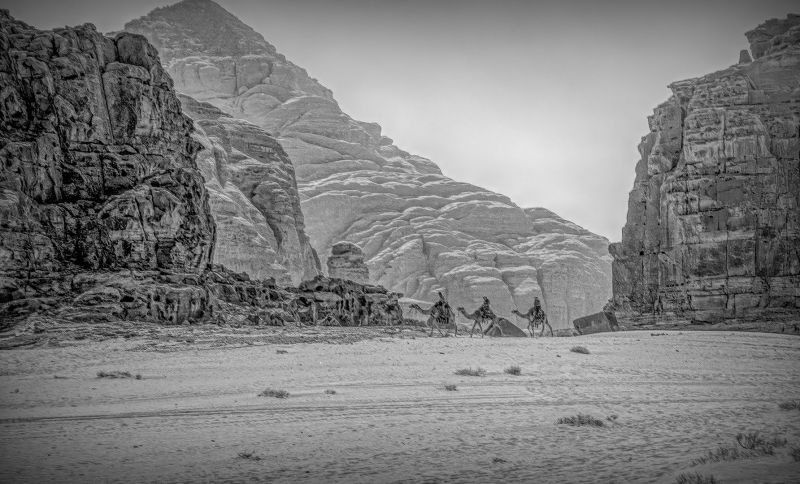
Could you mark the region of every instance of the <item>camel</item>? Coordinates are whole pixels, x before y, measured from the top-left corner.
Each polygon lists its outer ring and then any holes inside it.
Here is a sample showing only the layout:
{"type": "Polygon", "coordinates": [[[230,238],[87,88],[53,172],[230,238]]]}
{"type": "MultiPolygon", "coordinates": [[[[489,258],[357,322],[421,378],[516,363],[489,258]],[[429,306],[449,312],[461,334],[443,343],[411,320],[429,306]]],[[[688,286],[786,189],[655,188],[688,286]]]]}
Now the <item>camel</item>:
{"type": "Polygon", "coordinates": [[[545,325],[549,328],[552,337],[553,333],[552,327],[549,324],[546,314],[540,309],[537,317],[537,311],[535,311],[536,307],[532,307],[524,314],[520,312],[516,309],[512,310],[512,313],[528,321],[527,329],[528,329],[532,338],[534,337],[534,329],[542,323],[542,327],[539,337],[543,336],[545,325]]]}
{"type": "MultiPolygon", "coordinates": [[[[442,319],[439,308],[435,305],[427,309],[422,308],[416,304],[411,304],[409,309],[413,309],[429,317],[425,324],[430,327],[431,330],[429,336],[433,337],[434,327],[437,329],[442,336],[446,336],[446,333],[443,333],[438,323],[442,319]]],[[[454,336],[457,336],[457,324],[455,324],[455,316],[451,310],[445,316],[448,324],[452,323],[455,329],[454,336]]]]}
{"type": "MultiPolygon", "coordinates": [[[[481,311],[479,309],[470,314],[467,313],[463,307],[458,307],[457,309],[466,319],[474,321],[472,328],[470,332],[470,337],[472,337],[476,325],[479,327],[481,336],[482,338],[484,335],[484,331],[481,323],[485,321],[484,317],[480,315],[481,311]]],[[[494,324],[494,320],[489,320],[492,322],[488,328],[487,326],[487,332],[494,324]]],[[[502,337],[502,330],[498,325],[497,327],[500,331],[502,337]]]]}

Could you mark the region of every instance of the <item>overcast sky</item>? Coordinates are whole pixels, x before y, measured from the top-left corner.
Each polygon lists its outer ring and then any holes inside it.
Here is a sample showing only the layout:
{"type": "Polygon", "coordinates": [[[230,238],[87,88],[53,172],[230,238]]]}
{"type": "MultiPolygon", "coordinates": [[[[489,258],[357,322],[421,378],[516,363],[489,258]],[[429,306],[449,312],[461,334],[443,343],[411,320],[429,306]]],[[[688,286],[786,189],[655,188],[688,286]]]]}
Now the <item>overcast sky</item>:
{"type": "MultiPolygon", "coordinates": [[[[689,1],[504,1],[408,0],[218,0],[220,4],[251,26],[289,58],[331,89],[343,110],[358,120],[379,122],[400,148],[433,159],[449,177],[503,193],[521,206],[543,206],[613,241],[620,239],[638,155],[636,145],[648,129],[645,117],[670,95],[666,85],[677,80],[697,76],[735,64],[740,50],[748,47],[744,33],[764,20],[800,11],[794,2],[765,0],[689,1]]],[[[174,1],[142,0],[15,0],[2,3],[16,18],[41,28],[93,22],[102,31],[119,30],[125,22],[174,1]]]]}

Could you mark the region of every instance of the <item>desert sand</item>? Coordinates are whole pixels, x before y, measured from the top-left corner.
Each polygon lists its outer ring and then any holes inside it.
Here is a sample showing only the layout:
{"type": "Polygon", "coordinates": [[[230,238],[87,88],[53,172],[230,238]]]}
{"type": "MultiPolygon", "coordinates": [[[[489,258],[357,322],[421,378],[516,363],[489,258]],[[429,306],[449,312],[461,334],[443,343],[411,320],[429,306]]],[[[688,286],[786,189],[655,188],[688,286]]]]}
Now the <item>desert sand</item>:
{"type": "Polygon", "coordinates": [[[239,482],[243,481],[380,482],[673,482],[680,472],[712,474],[721,482],[799,482],[800,464],[787,455],[792,447],[800,447],[800,410],[780,410],[779,403],[800,398],[800,338],[772,334],[717,332],[618,332],[570,338],[429,338],[416,330],[371,330],[370,339],[351,337],[358,329],[324,328],[301,335],[294,329],[244,332],[231,338],[137,336],[96,341],[83,340],[0,352],[0,482],[239,482]],[[747,430],[786,438],[790,444],[772,456],[691,467],[692,460],[722,445],[736,445],[734,435],[747,430]],[[607,422],[602,428],[556,425],[556,418],[587,413],[607,422]],[[288,399],[261,397],[257,394],[267,387],[289,391],[288,399]],[[141,378],[99,379],[97,372],[118,370],[141,378]],[[456,376],[454,371],[466,367],[486,369],[485,377],[456,376]],[[521,366],[521,376],[508,375],[502,370],[511,365],[521,366]],[[591,354],[569,352],[573,345],[586,346],[591,354]],[[444,384],[456,384],[457,391],[446,391],[444,384]]]}

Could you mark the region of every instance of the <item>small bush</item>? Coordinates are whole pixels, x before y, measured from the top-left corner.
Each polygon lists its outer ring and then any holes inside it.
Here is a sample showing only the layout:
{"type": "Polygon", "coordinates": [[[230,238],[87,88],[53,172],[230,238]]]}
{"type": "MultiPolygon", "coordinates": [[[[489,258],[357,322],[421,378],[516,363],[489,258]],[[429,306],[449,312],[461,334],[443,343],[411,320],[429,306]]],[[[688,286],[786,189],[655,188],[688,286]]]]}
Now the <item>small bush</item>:
{"type": "Polygon", "coordinates": [[[705,476],[698,473],[683,473],[678,476],[676,480],[676,484],[717,484],[717,481],[713,475],[705,476]]]}
{"type": "Polygon", "coordinates": [[[457,391],[457,386],[454,384],[446,384],[444,387],[446,391],[457,391]]]}
{"type": "Polygon", "coordinates": [[[258,394],[258,396],[265,397],[270,397],[283,399],[289,397],[289,392],[284,390],[278,390],[270,388],[265,389],[265,390],[258,394]]]}
{"type": "Polygon", "coordinates": [[[783,402],[779,404],[779,408],[785,410],[800,410],[800,400],[791,400],[793,401],[789,401],[783,402]]]}
{"type": "Polygon", "coordinates": [[[583,354],[590,354],[589,350],[585,347],[581,346],[573,346],[570,350],[571,352],[583,354]]]}
{"type": "Polygon", "coordinates": [[[136,380],[142,380],[142,378],[143,378],[141,374],[136,374],[135,377],[136,380]]]}
{"type": "Polygon", "coordinates": [[[324,393],[327,394],[331,395],[335,395],[337,393],[336,390],[330,389],[326,389],[324,393]]]}
{"type": "Polygon", "coordinates": [[[97,378],[107,378],[111,379],[124,378],[133,378],[133,376],[130,372],[126,371],[112,371],[108,372],[104,371],[97,372],[97,378]]]}
{"type": "Polygon", "coordinates": [[[559,418],[556,422],[556,424],[562,424],[574,426],[584,426],[605,427],[605,422],[590,415],[584,414],[578,414],[578,415],[566,417],[559,418]]]}
{"type": "Polygon", "coordinates": [[[239,458],[248,460],[259,461],[263,459],[259,456],[254,453],[256,452],[251,451],[248,451],[244,452],[239,452],[238,455],[239,458]]]}
{"type": "Polygon", "coordinates": [[[470,368],[466,368],[460,369],[455,371],[455,374],[461,376],[477,376],[481,377],[486,375],[486,371],[479,367],[474,369],[470,368]]]}
{"type": "Polygon", "coordinates": [[[790,455],[793,459],[796,462],[800,462],[800,447],[792,447],[790,450],[790,455]]]}
{"type": "Polygon", "coordinates": [[[508,462],[504,459],[499,457],[494,457],[492,461],[494,463],[504,463],[508,462]]]}
{"type": "Polygon", "coordinates": [[[692,461],[692,465],[700,465],[712,462],[730,461],[770,455],[774,455],[776,448],[783,447],[787,445],[786,439],[775,437],[771,439],[765,439],[760,436],[758,432],[738,433],[736,439],[738,446],[729,446],[731,447],[720,446],[716,450],[707,452],[707,454],[692,461]]]}
{"type": "Polygon", "coordinates": [[[505,373],[508,374],[517,376],[521,374],[521,369],[520,367],[516,365],[512,365],[504,370],[505,373]]]}
{"type": "Polygon", "coordinates": [[[277,352],[275,353],[280,354],[288,354],[288,352],[287,350],[279,349],[275,351],[277,352]]]}

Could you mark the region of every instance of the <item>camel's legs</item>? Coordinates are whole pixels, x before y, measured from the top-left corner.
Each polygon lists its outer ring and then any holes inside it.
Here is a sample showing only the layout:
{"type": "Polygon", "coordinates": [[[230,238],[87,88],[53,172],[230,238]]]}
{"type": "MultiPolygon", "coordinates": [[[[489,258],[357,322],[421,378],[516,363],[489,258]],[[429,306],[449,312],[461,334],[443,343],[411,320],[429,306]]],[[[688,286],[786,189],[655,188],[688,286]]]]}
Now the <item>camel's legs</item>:
{"type": "Polygon", "coordinates": [[[551,337],[555,336],[554,335],[552,328],[549,324],[548,320],[546,318],[542,323],[542,329],[540,333],[540,336],[544,336],[543,335],[545,329],[545,325],[546,325],[550,332],[551,337]]]}
{"type": "Polygon", "coordinates": [[[535,336],[534,328],[533,327],[532,322],[529,321],[529,323],[527,328],[529,331],[531,339],[532,338],[536,337],[535,336]]]}

